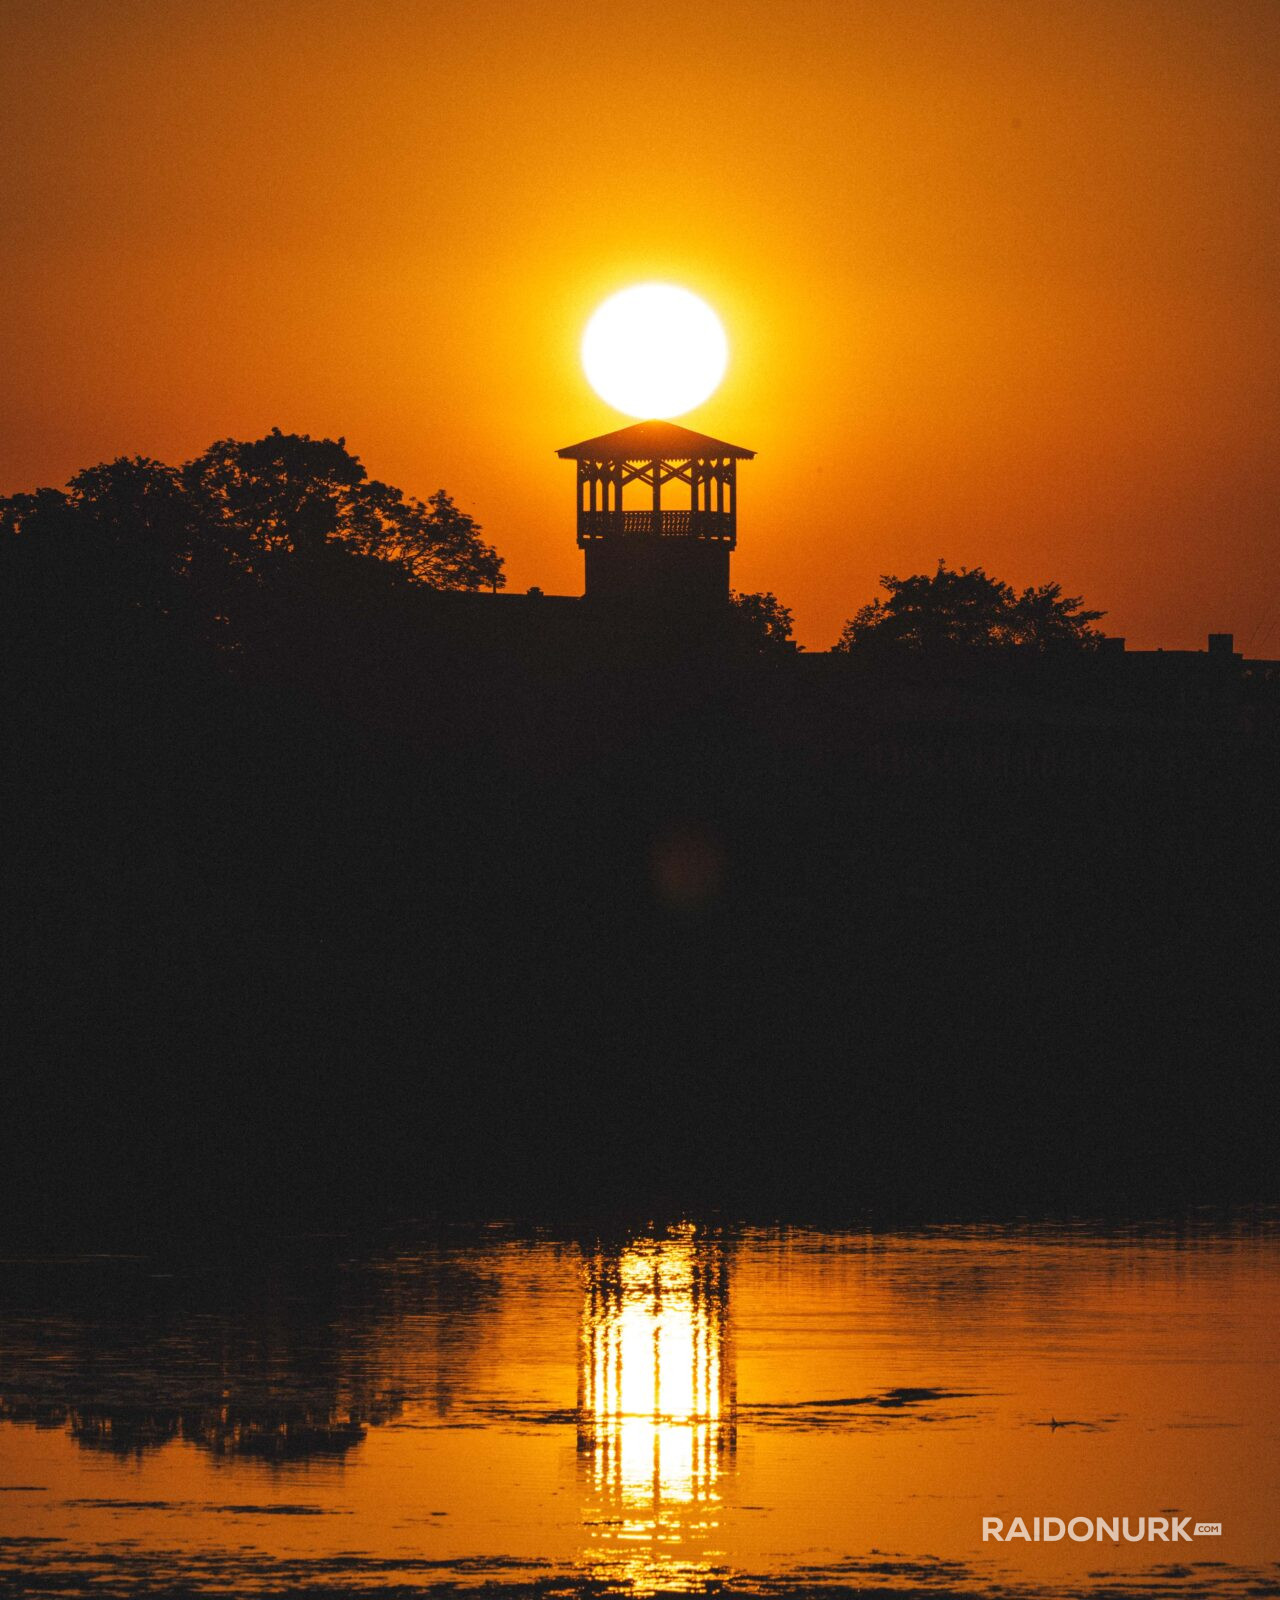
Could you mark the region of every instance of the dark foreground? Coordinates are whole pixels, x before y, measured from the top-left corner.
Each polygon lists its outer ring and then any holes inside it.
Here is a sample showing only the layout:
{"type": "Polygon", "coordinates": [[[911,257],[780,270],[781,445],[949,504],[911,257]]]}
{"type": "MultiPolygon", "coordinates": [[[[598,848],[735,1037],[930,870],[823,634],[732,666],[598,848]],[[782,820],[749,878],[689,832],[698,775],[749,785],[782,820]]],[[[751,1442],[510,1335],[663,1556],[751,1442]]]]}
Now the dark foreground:
{"type": "Polygon", "coordinates": [[[612,661],[469,652],[446,627],[334,639],[295,629],[282,659],[246,672],[146,637],[47,635],[47,616],[30,638],[10,639],[6,695],[16,763],[10,782],[8,1229],[25,1238],[110,1236],[141,1227],[309,1224],[447,1209],[553,1214],[715,1206],[742,1213],[1043,1211],[1252,1200],[1273,1195],[1280,883],[1280,747],[1254,709],[1123,703],[1109,687],[874,674],[819,682],[813,666],[618,649],[612,661]]]}

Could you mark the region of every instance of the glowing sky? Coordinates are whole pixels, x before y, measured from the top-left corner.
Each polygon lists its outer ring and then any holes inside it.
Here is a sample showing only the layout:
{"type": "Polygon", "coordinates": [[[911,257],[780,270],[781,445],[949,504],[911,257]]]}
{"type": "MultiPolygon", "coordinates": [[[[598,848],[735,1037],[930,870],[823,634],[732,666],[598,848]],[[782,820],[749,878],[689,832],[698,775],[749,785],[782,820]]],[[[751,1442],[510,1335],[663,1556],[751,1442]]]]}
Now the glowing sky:
{"type": "MultiPolygon", "coordinates": [[[[627,422],[587,386],[578,347],[591,310],[622,286],[651,279],[686,285],[717,309],[733,352],[725,385],[681,422],[760,452],[742,475],[737,587],[774,589],[795,608],[800,638],[824,647],[885,571],[926,570],[942,555],[1023,583],[1059,577],[1136,645],[1199,646],[1209,628],[1250,632],[1280,614],[1280,542],[1276,541],[1280,10],[1273,0],[864,0],[657,0],[642,9],[513,0],[295,0],[128,4],[0,2],[0,493],[61,481],[81,466],[125,452],[181,461],[220,436],[255,437],[273,426],[344,436],[373,473],[420,495],[445,485],[507,556],[511,587],[581,592],[571,474],[553,450],[627,422]]],[[[1259,644],[1280,655],[1280,622],[1259,644]]]]}

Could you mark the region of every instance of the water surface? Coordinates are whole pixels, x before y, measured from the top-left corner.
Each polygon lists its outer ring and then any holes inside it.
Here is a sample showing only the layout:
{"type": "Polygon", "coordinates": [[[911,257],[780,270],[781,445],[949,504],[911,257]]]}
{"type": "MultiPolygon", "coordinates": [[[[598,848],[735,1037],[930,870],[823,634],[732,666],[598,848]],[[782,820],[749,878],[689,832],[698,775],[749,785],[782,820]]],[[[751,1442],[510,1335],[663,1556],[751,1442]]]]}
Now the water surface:
{"type": "Polygon", "coordinates": [[[1280,1235],[1268,1221],[1217,1229],[959,1228],[906,1233],[682,1228],[599,1240],[548,1239],[507,1227],[384,1243],[297,1240],[272,1261],[213,1268],[191,1258],[103,1257],[5,1262],[0,1317],[0,1586],[56,1594],[519,1586],[774,1592],[817,1585],[877,1592],[981,1595],[1280,1594],[1280,1392],[1275,1369],[1280,1306],[1280,1235]],[[982,1543],[982,1517],[1159,1516],[1222,1522],[1223,1536],[1189,1543],[982,1543]]]}

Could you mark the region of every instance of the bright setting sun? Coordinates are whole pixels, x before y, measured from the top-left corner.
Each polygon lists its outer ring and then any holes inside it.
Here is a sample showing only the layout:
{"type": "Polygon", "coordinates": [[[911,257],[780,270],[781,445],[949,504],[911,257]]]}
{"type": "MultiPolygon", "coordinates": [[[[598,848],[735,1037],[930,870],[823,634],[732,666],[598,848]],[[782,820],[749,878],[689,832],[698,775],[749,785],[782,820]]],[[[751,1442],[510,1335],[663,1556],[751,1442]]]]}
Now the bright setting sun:
{"type": "Polygon", "coordinates": [[[620,411],[637,418],[664,419],[683,414],[705,401],[720,384],[728,364],[728,343],[724,329],[715,312],[701,298],[681,287],[655,283],[633,286],[612,296],[599,307],[586,327],[582,344],[582,360],[587,379],[600,397],[620,411]]]}

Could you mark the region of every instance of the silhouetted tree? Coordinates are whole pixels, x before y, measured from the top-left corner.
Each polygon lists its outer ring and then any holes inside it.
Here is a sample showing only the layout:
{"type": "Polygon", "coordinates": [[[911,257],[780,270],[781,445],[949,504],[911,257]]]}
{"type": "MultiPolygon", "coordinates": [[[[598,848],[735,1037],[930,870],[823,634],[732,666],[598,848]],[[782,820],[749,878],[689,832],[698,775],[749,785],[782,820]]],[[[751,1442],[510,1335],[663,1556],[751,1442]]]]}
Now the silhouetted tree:
{"type": "Polygon", "coordinates": [[[459,509],[445,489],[439,489],[424,502],[406,497],[399,490],[378,482],[368,482],[350,501],[342,537],[352,549],[398,562],[418,582],[435,589],[496,589],[505,585],[500,556],[479,538],[481,526],[467,513],[459,509]]]}
{"type": "Polygon", "coordinates": [[[1055,644],[1087,649],[1101,637],[1091,625],[1105,613],[1083,610],[1081,597],[1063,597],[1060,584],[1050,583],[1016,593],[1008,584],[988,576],[982,568],[950,570],[941,559],[935,573],[902,578],[884,574],[880,584],[888,594],[861,607],[845,625],[835,650],[845,652],[869,649],[931,653],[957,649],[1015,645],[1044,648],[1055,644]]]}
{"type": "Polygon", "coordinates": [[[283,614],[270,595],[318,623],[321,611],[337,616],[384,606],[395,587],[472,590],[503,585],[502,559],[480,536],[480,526],[441,489],[424,503],[368,476],[344,442],[275,431],[255,441],[222,440],[179,469],[138,456],[100,464],[76,474],[64,491],[45,489],[0,500],[0,560],[10,595],[11,627],[114,632],[160,622],[170,638],[179,620],[190,635],[236,649],[247,635],[280,634],[283,614]]]}
{"type": "Polygon", "coordinates": [[[364,467],[345,447],[345,440],[316,440],[275,430],[257,441],[220,440],[182,468],[182,481],[222,547],[248,564],[264,553],[311,553],[342,532],[347,501],[367,479],[364,467]]]}
{"type": "Polygon", "coordinates": [[[493,548],[480,539],[480,526],[441,488],[424,503],[387,484],[369,479],[361,462],[346,449],[345,440],[314,440],[305,435],[286,435],[277,429],[265,438],[250,443],[222,440],[182,469],[183,480],[205,515],[214,521],[221,545],[249,564],[264,553],[314,554],[333,541],[357,553],[397,564],[414,582],[438,589],[497,588],[503,586],[502,561],[493,548]]]}
{"type": "Polygon", "coordinates": [[[160,463],[139,458],[123,459],[78,473],[64,491],[45,489],[0,500],[0,557],[4,570],[7,627],[59,634],[121,638],[160,626],[171,635],[174,619],[191,615],[190,586],[186,580],[197,538],[194,521],[177,474],[160,463]]]}
{"type": "Polygon", "coordinates": [[[104,670],[158,673],[172,687],[188,672],[195,683],[215,659],[242,681],[301,689],[317,705],[381,704],[413,679],[407,658],[424,637],[425,617],[414,590],[498,588],[504,582],[501,559],[471,518],[441,489],[423,503],[369,476],[343,442],[275,431],[256,441],[221,440],[179,469],[145,458],[122,458],[81,471],[63,490],[0,498],[0,631],[25,663],[60,649],[63,669],[85,683],[104,670]]]}
{"type": "Polygon", "coordinates": [[[741,593],[733,590],[730,597],[740,637],[752,648],[761,654],[790,653],[793,622],[791,610],[780,602],[774,594],[768,591],[741,593]]]}
{"type": "Polygon", "coordinates": [[[1015,602],[1013,624],[1016,642],[1025,645],[1041,647],[1063,644],[1082,647],[1095,644],[1102,635],[1091,626],[1104,616],[1105,612],[1084,610],[1082,597],[1063,597],[1059,583],[1050,583],[1026,588],[1015,602]]]}
{"type": "Polygon", "coordinates": [[[82,532],[118,546],[142,546],[152,551],[175,570],[181,570],[189,562],[200,537],[198,530],[199,512],[184,489],[180,473],[158,461],[139,457],[123,458],[83,470],[69,481],[67,498],[70,512],[82,532]]]}
{"type": "Polygon", "coordinates": [[[30,493],[20,493],[0,499],[0,534],[9,540],[72,532],[73,519],[69,497],[62,491],[50,488],[42,488],[30,493]]]}
{"type": "Polygon", "coordinates": [[[396,565],[412,582],[438,589],[499,588],[505,583],[500,556],[480,538],[480,525],[441,488],[424,503],[387,484],[369,479],[361,462],[339,441],[275,431],[256,441],[221,440],[178,470],[146,458],[122,458],[81,471],[63,491],[45,489],[0,500],[0,533],[41,540],[62,536],[151,552],[176,571],[186,571],[200,551],[246,570],[261,569],[263,556],[315,556],[330,544],[396,565]]]}

